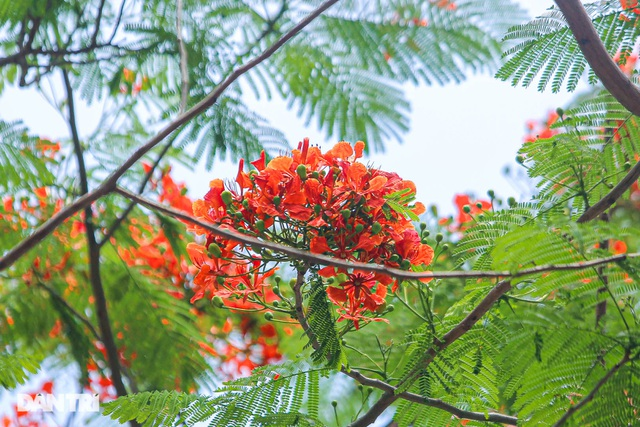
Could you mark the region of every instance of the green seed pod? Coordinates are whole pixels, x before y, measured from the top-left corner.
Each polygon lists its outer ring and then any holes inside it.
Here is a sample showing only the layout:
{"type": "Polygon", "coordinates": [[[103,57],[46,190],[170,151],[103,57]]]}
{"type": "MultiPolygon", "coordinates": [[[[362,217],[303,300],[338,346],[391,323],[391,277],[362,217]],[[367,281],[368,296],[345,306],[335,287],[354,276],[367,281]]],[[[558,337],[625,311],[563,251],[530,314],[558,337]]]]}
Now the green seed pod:
{"type": "Polygon", "coordinates": [[[233,198],[232,193],[227,190],[226,190],[221,193],[221,198],[224,204],[227,206],[231,205],[233,201],[233,198]]]}

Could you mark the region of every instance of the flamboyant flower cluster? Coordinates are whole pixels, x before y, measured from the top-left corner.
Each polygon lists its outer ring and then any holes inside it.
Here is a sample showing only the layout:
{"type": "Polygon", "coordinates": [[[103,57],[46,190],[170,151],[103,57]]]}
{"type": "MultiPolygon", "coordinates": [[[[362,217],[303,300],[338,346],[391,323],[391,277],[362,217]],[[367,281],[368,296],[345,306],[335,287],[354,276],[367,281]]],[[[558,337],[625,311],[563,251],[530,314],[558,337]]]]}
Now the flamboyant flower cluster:
{"type": "MultiPolygon", "coordinates": [[[[353,148],[348,142],[340,142],[324,153],[305,139],[291,155],[277,157],[267,163],[264,153],[259,159],[251,163],[256,169],[246,173],[241,159],[235,182],[225,186],[222,180],[213,180],[205,197],[192,205],[195,217],[231,230],[236,230],[247,235],[308,251],[351,261],[374,263],[407,270],[429,265],[433,257],[433,249],[424,243],[411,221],[426,210],[421,203],[414,203],[415,185],[397,175],[367,166],[359,161],[364,149],[364,142],[357,142],[353,148]]],[[[187,248],[193,264],[195,294],[194,301],[207,295],[229,301],[235,299],[263,301],[269,287],[266,279],[275,272],[274,263],[291,260],[285,257],[218,236],[194,225],[194,232],[205,235],[204,244],[190,243],[187,248]]],[[[384,310],[387,286],[393,284],[392,292],[399,285],[387,276],[356,271],[349,272],[326,266],[317,272],[321,277],[334,279],[327,290],[329,299],[339,307],[340,319],[352,320],[357,328],[358,320],[372,320],[369,315],[384,310]]]]}

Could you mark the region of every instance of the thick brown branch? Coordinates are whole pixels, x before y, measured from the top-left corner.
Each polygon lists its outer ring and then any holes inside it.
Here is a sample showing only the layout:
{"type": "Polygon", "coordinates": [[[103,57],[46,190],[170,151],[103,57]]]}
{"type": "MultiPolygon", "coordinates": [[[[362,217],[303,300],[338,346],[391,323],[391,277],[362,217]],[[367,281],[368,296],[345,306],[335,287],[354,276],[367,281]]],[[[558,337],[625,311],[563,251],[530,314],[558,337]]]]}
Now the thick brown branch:
{"type": "Polygon", "coordinates": [[[436,279],[455,278],[516,278],[534,274],[556,271],[569,271],[589,269],[596,266],[609,264],[627,259],[640,257],[640,253],[621,254],[587,261],[565,264],[557,264],[543,265],[517,271],[454,271],[432,272],[414,272],[373,264],[354,262],[318,254],[268,241],[264,241],[229,229],[225,229],[193,217],[183,212],[160,204],[118,187],[115,191],[125,197],[150,208],[184,221],[201,227],[216,235],[244,243],[252,247],[261,247],[290,256],[293,258],[312,263],[350,269],[353,268],[364,271],[381,273],[402,280],[412,280],[428,278],[436,279]]]}
{"type": "Polygon", "coordinates": [[[327,0],[311,13],[292,28],[261,54],[237,69],[232,73],[201,101],[183,114],[180,115],[139,148],[118,168],[102,182],[99,186],[89,193],[75,201],[63,209],[38,228],[28,237],[24,239],[0,259],[0,271],[7,268],[57,228],[62,222],[101,197],[109,193],[115,189],[118,179],[149,151],[177,129],[213,105],[224,91],[241,76],[271,56],[281,47],[330,7],[339,1],[337,0],[327,0]]]}
{"type": "Polygon", "coordinates": [[[595,386],[589,394],[582,399],[577,404],[573,406],[552,426],[554,427],[560,427],[577,411],[592,400],[603,385],[621,368],[628,362],[630,361],[629,353],[627,352],[621,360],[609,370],[606,374],[595,386]]]}
{"type": "Polygon", "coordinates": [[[554,0],[562,12],[584,56],[595,73],[600,79],[607,90],[626,108],[635,115],[640,115],[640,91],[621,70],[619,66],[612,59],[602,43],[583,5],[580,0],[554,0]]]}

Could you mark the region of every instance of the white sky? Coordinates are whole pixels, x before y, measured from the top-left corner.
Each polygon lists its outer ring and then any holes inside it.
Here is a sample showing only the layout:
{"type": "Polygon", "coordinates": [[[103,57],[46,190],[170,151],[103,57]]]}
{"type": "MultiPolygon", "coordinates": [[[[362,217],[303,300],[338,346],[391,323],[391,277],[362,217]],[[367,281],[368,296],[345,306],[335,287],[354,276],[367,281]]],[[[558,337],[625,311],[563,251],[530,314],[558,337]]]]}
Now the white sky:
{"type": "MultiPolygon", "coordinates": [[[[530,119],[539,119],[558,106],[564,106],[572,96],[567,94],[538,93],[535,88],[512,88],[509,83],[495,80],[489,75],[475,75],[460,85],[405,87],[411,106],[411,129],[404,137],[403,143],[389,142],[385,154],[374,154],[367,160],[385,170],[398,172],[403,178],[415,181],[418,191],[418,199],[426,204],[437,204],[442,212],[453,213],[453,194],[467,192],[484,198],[487,190],[492,188],[499,196],[520,198],[518,192],[505,178],[502,171],[506,164],[516,168],[514,159],[525,133],[525,122],[530,119]]],[[[22,119],[35,133],[52,138],[69,134],[64,122],[42,97],[32,91],[6,89],[0,99],[0,117],[4,120],[22,119]]],[[[282,101],[275,99],[268,104],[256,104],[260,113],[268,118],[274,126],[284,131],[292,146],[305,137],[310,137],[312,143],[320,143],[323,148],[330,147],[335,141],[324,142],[324,138],[314,125],[304,129],[303,121],[287,109],[282,101]]],[[[209,173],[201,169],[190,171],[182,167],[174,167],[174,178],[187,183],[190,196],[197,198],[204,195],[212,178],[233,178],[238,167],[230,162],[217,162],[209,173]]],[[[78,110],[78,121],[81,132],[90,130],[97,122],[97,113],[86,108],[78,110]]],[[[520,0],[534,17],[552,5],[552,0],[520,0]]]]}

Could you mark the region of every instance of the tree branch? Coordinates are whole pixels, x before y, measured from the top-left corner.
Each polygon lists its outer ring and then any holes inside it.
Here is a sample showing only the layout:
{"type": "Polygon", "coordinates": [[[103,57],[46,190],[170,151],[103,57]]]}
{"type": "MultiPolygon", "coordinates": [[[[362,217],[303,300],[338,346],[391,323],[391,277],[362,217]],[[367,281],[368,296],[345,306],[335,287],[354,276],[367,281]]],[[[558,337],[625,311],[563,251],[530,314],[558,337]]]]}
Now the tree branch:
{"type": "Polygon", "coordinates": [[[577,220],[578,223],[585,223],[597,218],[616,202],[640,177],[640,161],[639,161],[612,190],[599,201],[584,212],[577,220]]]}
{"type": "Polygon", "coordinates": [[[271,56],[281,47],[330,7],[339,1],[337,0],[327,0],[292,28],[272,45],[255,58],[238,68],[232,73],[201,101],[169,123],[153,137],[140,147],[119,167],[113,172],[97,187],[89,193],[81,197],[60,211],[39,227],[34,232],[5,254],[0,260],[0,271],[7,268],[57,228],[62,222],[101,197],[113,191],[120,177],[149,151],[177,129],[216,103],[221,94],[240,77],[271,56]]]}
{"type": "Polygon", "coordinates": [[[622,254],[575,263],[542,265],[517,271],[453,271],[431,272],[413,272],[380,265],[349,261],[325,255],[316,254],[306,251],[272,242],[265,241],[208,223],[176,209],[168,207],[147,199],[121,188],[117,187],[114,191],[125,197],[149,208],[201,227],[216,235],[240,242],[250,246],[264,248],[287,255],[293,258],[312,263],[348,269],[353,269],[384,274],[397,279],[403,280],[461,278],[467,279],[474,278],[516,278],[541,273],[556,271],[571,271],[588,269],[597,266],[640,257],[640,253],[622,254]]]}
{"type": "MultiPolygon", "coordinates": [[[[494,422],[517,425],[517,418],[497,413],[482,413],[462,410],[439,399],[434,399],[408,392],[397,393],[397,388],[383,381],[367,377],[357,370],[347,368],[342,366],[340,371],[364,386],[374,387],[383,391],[383,395],[364,416],[352,423],[350,427],[366,426],[374,422],[381,413],[396,400],[400,398],[416,403],[437,408],[450,413],[460,418],[481,421],[494,422]]],[[[293,287],[295,310],[297,320],[309,338],[311,345],[314,349],[319,348],[319,344],[310,327],[303,310],[303,299],[301,290],[307,269],[297,271],[296,281],[293,287]]]]}
{"type": "Polygon", "coordinates": [[[630,356],[628,351],[621,360],[609,370],[606,374],[596,385],[590,393],[581,400],[577,404],[573,406],[552,426],[555,427],[559,427],[563,425],[573,414],[585,405],[591,401],[592,401],[596,394],[603,385],[623,366],[630,361],[630,356]]]}
{"type": "Polygon", "coordinates": [[[640,115],[640,91],[627,77],[609,55],[598,35],[581,1],[577,0],[554,0],[562,12],[583,54],[594,72],[600,79],[607,90],[626,108],[635,115],[640,115]]]}
{"type": "MultiPolygon", "coordinates": [[[[90,281],[95,302],[97,318],[101,337],[106,350],[107,360],[111,373],[111,378],[118,396],[124,396],[128,394],[123,382],[117,346],[115,342],[109,318],[106,299],[100,273],[100,250],[96,242],[92,208],[90,204],[84,208],[86,235],[89,259],[90,281]]],[[[75,108],[72,88],[67,71],[63,69],[62,71],[67,98],[68,112],[68,121],[79,171],[81,191],[82,195],[89,194],[88,179],[84,159],[83,150],[79,138],[75,115],[75,108]]],[[[134,420],[132,426],[138,425],[134,420]]]]}
{"type": "Polygon", "coordinates": [[[182,115],[186,109],[188,99],[189,85],[189,76],[187,66],[187,53],[183,38],[182,31],[183,0],[177,0],[176,23],[176,30],[179,52],[179,59],[181,79],[181,98],[179,111],[182,115]]]}
{"type": "MultiPolygon", "coordinates": [[[[610,56],[598,35],[581,1],[577,0],[554,0],[562,12],[584,56],[595,73],[600,79],[607,90],[628,110],[635,115],[640,115],[640,90],[634,85],[610,56]]],[[[640,176],[640,162],[638,162],[618,184],[605,197],[585,211],[576,222],[582,223],[587,222],[596,218],[615,203],[624,193],[640,176]]]]}

